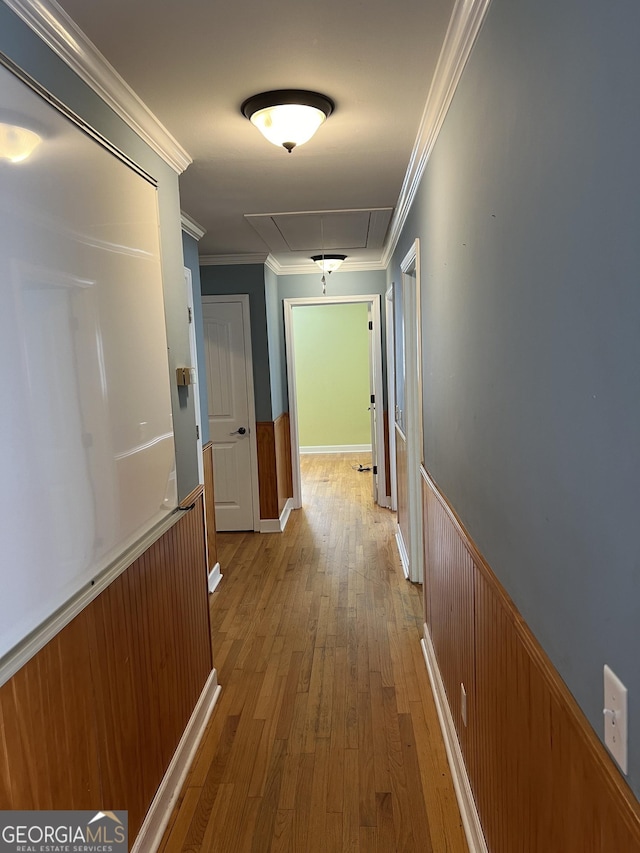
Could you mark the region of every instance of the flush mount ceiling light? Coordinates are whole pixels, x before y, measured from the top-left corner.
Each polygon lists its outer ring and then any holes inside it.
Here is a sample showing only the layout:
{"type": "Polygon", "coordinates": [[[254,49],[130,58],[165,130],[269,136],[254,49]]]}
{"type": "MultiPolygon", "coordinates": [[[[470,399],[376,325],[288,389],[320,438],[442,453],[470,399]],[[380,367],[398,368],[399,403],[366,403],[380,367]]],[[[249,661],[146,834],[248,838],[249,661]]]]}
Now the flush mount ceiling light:
{"type": "Polygon", "coordinates": [[[331,273],[337,270],[346,259],[347,255],[337,254],[323,254],[310,257],[320,268],[324,273],[331,273]]]}
{"type": "Polygon", "coordinates": [[[278,146],[283,146],[290,154],[293,148],[308,141],[334,110],[336,104],[329,98],[319,93],[302,90],[277,90],[252,96],[243,103],[241,109],[243,115],[251,121],[269,141],[278,146]]]}
{"type": "Polygon", "coordinates": [[[12,163],[18,163],[26,160],[40,143],[42,139],[38,134],[24,127],[0,122],[0,159],[8,161],[12,163]]]}

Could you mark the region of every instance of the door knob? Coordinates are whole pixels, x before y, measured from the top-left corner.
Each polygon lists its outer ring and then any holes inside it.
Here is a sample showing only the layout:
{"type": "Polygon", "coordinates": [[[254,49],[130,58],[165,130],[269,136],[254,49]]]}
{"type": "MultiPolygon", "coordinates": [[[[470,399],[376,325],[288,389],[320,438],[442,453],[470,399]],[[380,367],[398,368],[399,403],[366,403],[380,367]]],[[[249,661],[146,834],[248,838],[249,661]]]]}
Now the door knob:
{"type": "Polygon", "coordinates": [[[245,427],[240,427],[235,431],[230,433],[230,435],[234,435],[237,434],[241,435],[245,435],[247,431],[245,427]]]}

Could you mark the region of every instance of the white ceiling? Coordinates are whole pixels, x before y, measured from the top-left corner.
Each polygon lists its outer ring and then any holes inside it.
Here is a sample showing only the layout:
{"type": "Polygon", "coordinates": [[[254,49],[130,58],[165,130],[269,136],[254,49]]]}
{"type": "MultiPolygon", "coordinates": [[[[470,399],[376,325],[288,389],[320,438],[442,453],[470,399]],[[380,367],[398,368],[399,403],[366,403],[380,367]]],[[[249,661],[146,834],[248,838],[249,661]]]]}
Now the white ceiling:
{"type": "MultiPolygon", "coordinates": [[[[240,255],[269,252],[283,268],[308,262],[309,254],[321,252],[316,216],[308,221],[318,243],[296,251],[284,243],[274,248],[264,233],[252,226],[254,215],[371,210],[396,206],[453,6],[453,0],[276,0],[270,3],[242,0],[222,3],[217,0],[59,0],[65,10],[194,160],[180,178],[181,208],[208,231],[200,242],[200,255],[240,255]],[[312,140],[289,154],[267,142],[240,112],[240,104],[250,95],[277,88],[299,88],[320,91],[335,100],[336,110],[312,140]]],[[[333,235],[347,253],[351,263],[372,264],[381,257],[380,249],[345,234],[333,235]]],[[[331,227],[339,229],[341,220],[356,235],[353,218],[332,216],[331,227]]],[[[300,230],[304,216],[294,223],[300,230]]]]}

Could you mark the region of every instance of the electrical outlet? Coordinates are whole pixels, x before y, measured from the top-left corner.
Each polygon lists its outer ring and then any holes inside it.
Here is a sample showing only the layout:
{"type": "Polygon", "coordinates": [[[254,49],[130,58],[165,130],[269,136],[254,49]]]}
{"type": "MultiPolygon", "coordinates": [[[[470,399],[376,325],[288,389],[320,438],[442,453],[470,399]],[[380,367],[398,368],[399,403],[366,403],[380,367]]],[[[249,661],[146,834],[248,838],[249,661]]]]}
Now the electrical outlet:
{"type": "Polygon", "coordinates": [[[467,696],[465,688],[463,683],[461,683],[461,714],[464,725],[467,726],[467,696]]]}
{"type": "Polygon", "coordinates": [[[606,664],[604,670],[604,722],[605,744],[622,771],[626,775],[627,767],[627,688],[606,664]]]}

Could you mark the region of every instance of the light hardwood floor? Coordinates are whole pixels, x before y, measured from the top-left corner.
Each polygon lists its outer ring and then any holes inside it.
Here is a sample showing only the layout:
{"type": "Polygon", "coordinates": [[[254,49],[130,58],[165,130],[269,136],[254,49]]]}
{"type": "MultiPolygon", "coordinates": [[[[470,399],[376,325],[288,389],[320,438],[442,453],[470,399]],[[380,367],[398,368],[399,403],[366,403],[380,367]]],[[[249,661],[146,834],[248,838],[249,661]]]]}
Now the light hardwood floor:
{"type": "Polygon", "coordinates": [[[420,645],[422,625],[421,589],[404,580],[394,541],[395,515],[372,504],[370,475],[352,470],[366,455],[317,455],[303,457],[303,509],[292,513],[285,534],[219,534],[219,556],[224,578],[210,599],[214,655],[222,693],[159,850],[167,853],[178,851],[328,853],[332,851],[466,853],[467,849],[420,645]]]}

